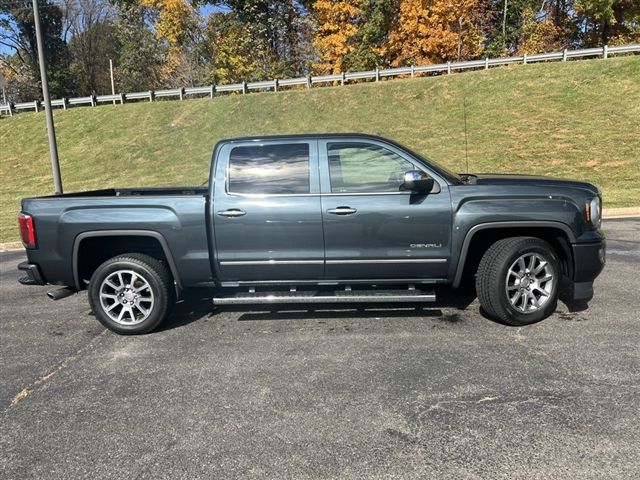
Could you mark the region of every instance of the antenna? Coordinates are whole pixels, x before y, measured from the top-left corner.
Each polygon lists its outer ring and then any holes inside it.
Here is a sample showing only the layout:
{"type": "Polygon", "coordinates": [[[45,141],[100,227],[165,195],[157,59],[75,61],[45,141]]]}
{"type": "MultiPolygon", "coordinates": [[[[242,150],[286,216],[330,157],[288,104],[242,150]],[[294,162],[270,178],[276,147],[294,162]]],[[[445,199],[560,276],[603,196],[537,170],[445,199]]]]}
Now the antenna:
{"type": "Polygon", "coordinates": [[[463,99],[464,127],[465,149],[466,171],[467,174],[469,174],[469,169],[468,148],[468,144],[467,123],[466,100],[466,96],[463,95],[463,99]]]}

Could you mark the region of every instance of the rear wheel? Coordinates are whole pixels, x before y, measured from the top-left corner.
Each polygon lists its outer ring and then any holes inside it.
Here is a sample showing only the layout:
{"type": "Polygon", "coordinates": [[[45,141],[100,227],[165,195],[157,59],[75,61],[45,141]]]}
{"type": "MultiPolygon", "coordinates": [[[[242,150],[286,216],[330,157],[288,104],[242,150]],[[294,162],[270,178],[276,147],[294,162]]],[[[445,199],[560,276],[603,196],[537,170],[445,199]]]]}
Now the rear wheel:
{"type": "Polygon", "coordinates": [[[88,292],[89,302],[97,319],[107,328],[117,333],[126,335],[147,333],[153,330],[167,317],[175,299],[172,276],[166,266],[156,259],[147,255],[131,253],[111,258],[98,267],[91,278],[88,292]]]}
{"type": "Polygon", "coordinates": [[[481,260],[476,277],[476,290],[482,307],[489,316],[511,325],[528,325],[539,321],[551,315],[556,310],[559,289],[560,273],[559,261],[553,249],[547,242],[535,237],[514,237],[498,241],[489,248],[481,260]]]}

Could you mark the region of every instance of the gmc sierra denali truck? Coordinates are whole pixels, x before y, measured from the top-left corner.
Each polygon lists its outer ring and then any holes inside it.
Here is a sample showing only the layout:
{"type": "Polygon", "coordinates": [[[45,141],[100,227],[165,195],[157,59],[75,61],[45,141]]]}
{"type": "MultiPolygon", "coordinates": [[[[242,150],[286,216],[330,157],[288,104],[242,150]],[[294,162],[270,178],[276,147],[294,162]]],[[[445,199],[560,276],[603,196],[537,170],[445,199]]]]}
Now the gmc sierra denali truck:
{"type": "Polygon", "coordinates": [[[28,259],[18,267],[27,274],[19,282],[28,285],[56,284],[64,287],[47,293],[55,300],[86,288],[93,313],[104,326],[123,335],[149,332],[167,317],[174,302],[190,287],[210,287],[214,305],[267,303],[424,302],[436,300],[432,289],[438,285],[458,286],[474,277],[477,295],[486,315],[511,325],[527,325],[553,314],[558,299],[585,304],[593,296],[593,282],[605,264],[605,240],[601,229],[601,191],[589,183],[532,176],[455,174],[398,144],[376,136],[357,134],[322,134],[229,139],[216,144],[207,186],[178,188],[110,189],[23,200],[18,223],[28,259]]]}

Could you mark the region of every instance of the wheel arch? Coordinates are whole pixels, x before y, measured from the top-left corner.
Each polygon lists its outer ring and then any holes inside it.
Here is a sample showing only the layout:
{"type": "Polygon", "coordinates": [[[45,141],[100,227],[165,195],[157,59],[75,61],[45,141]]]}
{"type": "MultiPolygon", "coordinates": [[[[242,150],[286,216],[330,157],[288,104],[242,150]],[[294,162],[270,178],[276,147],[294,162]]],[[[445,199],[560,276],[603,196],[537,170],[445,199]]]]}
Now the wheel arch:
{"type": "Polygon", "coordinates": [[[83,278],[89,273],[93,273],[99,264],[117,255],[127,253],[140,253],[147,254],[159,260],[166,262],[175,283],[176,296],[180,298],[183,289],[179,274],[172,253],[166,240],[163,235],[157,232],[144,230],[100,230],[83,232],[75,236],[72,253],[72,267],[75,287],[79,290],[84,289],[83,278]],[[91,254],[91,261],[83,265],[83,261],[91,254]],[[95,254],[100,247],[99,253],[95,254]]]}
{"type": "Polygon", "coordinates": [[[573,269],[573,256],[570,245],[575,242],[575,235],[569,226],[561,222],[549,221],[504,221],[478,224],[469,229],[465,236],[456,268],[452,286],[458,288],[463,278],[463,274],[473,269],[473,264],[477,263],[489,246],[502,238],[517,236],[530,236],[539,238],[546,241],[554,248],[562,264],[563,273],[571,277],[573,269]]]}

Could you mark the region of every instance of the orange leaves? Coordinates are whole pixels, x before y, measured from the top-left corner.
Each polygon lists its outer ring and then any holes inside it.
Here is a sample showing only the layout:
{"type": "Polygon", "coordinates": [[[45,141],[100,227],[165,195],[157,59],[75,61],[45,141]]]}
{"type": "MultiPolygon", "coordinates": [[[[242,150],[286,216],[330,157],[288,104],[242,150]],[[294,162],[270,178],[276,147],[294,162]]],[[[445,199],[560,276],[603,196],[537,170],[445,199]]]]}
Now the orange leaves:
{"type": "Polygon", "coordinates": [[[360,0],[340,0],[336,1],[322,0],[316,0],[312,6],[317,22],[317,29],[313,42],[318,54],[319,60],[314,66],[315,70],[326,74],[343,72],[344,57],[352,51],[354,47],[352,41],[358,30],[357,20],[360,13],[360,0]]]}
{"type": "Polygon", "coordinates": [[[386,47],[386,55],[394,66],[417,64],[425,64],[470,58],[478,55],[482,51],[480,30],[478,26],[480,8],[478,0],[401,0],[399,14],[390,34],[386,47]]]}
{"type": "MultiPolygon", "coordinates": [[[[459,60],[477,57],[482,51],[482,38],[480,25],[486,12],[481,0],[398,0],[394,5],[388,21],[375,23],[385,28],[383,32],[376,32],[375,36],[382,39],[379,45],[371,46],[373,53],[392,66],[435,63],[450,60],[459,60]]],[[[358,42],[362,41],[360,29],[367,25],[367,0],[342,0],[336,1],[318,0],[312,5],[317,27],[313,43],[320,59],[314,66],[319,73],[339,73],[346,70],[344,60],[358,48],[358,42]]]]}

